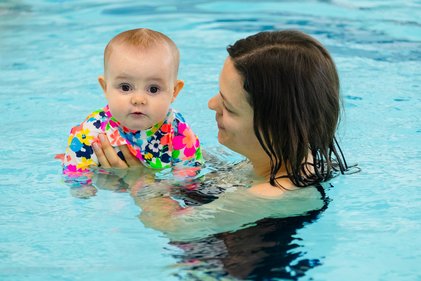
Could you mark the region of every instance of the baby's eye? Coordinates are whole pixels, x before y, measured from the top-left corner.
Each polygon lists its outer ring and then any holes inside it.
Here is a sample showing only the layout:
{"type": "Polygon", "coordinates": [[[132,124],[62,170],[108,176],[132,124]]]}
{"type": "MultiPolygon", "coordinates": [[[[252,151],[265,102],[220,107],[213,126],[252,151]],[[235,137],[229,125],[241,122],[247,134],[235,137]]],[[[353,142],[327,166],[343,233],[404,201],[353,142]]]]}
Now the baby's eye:
{"type": "Polygon", "coordinates": [[[159,92],[160,88],[157,86],[150,86],[148,90],[150,93],[155,94],[159,92]]]}
{"type": "Polygon", "coordinates": [[[126,83],[122,83],[119,85],[119,89],[124,92],[128,92],[132,90],[133,88],[130,84],[126,83]]]}

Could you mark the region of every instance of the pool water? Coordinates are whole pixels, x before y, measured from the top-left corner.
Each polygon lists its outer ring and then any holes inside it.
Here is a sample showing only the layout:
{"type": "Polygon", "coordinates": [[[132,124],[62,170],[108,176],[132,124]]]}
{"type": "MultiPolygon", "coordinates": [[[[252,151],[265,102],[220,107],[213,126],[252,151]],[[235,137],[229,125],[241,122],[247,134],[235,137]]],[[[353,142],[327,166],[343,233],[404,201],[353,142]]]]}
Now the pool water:
{"type": "Polygon", "coordinates": [[[0,118],[3,122],[0,142],[0,280],[348,280],[421,280],[420,262],[421,204],[421,141],[421,2],[416,0],[398,1],[224,1],[80,1],[52,0],[20,1],[2,0],[0,4],[0,118]],[[225,47],[240,38],[263,30],[284,29],[299,29],[316,37],[328,48],[335,60],[340,74],[345,113],[342,118],[338,136],[349,163],[358,163],[362,172],[335,178],[325,185],[325,205],[323,209],[306,215],[282,219],[266,219],[237,231],[221,233],[190,242],[173,242],[160,232],[144,226],[138,217],[141,211],[125,190],[96,190],[95,196],[81,198],[62,180],[60,163],[53,156],[64,151],[70,129],[92,111],[105,105],[96,77],[102,72],[102,52],[108,40],[120,31],[138,27],[146,27],[166,33],[177,43],[181,52],[180,78],[187,84],[173,106],[185,115],[205,148],[218,148],[214,113],[207,109],[207,100],[218,91],[217,78],[226,54],[225,47]]]}

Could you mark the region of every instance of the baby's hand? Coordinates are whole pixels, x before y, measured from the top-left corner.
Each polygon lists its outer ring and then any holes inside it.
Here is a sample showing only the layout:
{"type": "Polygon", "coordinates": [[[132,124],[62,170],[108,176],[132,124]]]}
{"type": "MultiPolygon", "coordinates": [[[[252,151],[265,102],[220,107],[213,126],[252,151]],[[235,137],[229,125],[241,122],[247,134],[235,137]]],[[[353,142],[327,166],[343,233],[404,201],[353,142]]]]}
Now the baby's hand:
{"type": "Polygon", "coordinates": [[[54,159],[57,159],[62,161],[63,163],[65,154],[63,153],[60,154],[56,154],[54,157],[54,159]]]}

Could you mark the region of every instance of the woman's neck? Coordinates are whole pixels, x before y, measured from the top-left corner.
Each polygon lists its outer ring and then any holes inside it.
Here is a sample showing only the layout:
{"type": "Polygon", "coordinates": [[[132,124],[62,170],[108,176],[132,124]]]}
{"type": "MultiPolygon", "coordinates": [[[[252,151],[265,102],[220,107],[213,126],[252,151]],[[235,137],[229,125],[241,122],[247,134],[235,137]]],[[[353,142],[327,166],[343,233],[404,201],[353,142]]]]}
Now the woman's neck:
{"type": "MultiPolygon", "coordinates": [[[[271,169],[270,160],[269,156],[264,157],[263,158],[261,154],[260,157],[248,158],[253,166],[253,171],[256,176],[260,178],[256,183],[265,183],[269,185],[271,174],[271,169]]],[[[295,186],[291,180],[289,179],[287,171],[284,162],[280,168],[277,172],[275,178],[277,178],[276,183],[286,188],[294,188],[295,186]]]]}
{"type": "MultiPolygon", "coordinates": [[[[270,160],[269,156],[264,157],[263,158],[261,154],[260,157],[248,157],[253,167],[253,171],[255,175],[261,178],[259,182],[264,182],[269,183],[271,175],[271,169],[270,160]]],[[[296,187],[294,183],[289,178],[285,163],[282,163],[281,167],[277,172],[275,177],[278,184],[284,187],[296,187]]],[[[314,167],[312,163],[313,163],[313,158],[311,152],[308,153],[307,159],[303,159],[302,163],[304,166],[305,172],[307,175],[311,175],[315,173],[314,167]]]]}
{"type": "MultiPolygon", "coordinates": [[[[270,180],[271,172],[270,158],[268,156],[262,157],[262,155],[259,156],[261,157],[249,158],[248,158],[253,166],[253,170],[256,175],[256,176],[261,177],[268,181],[270,180]]],[[[276,175],[278,177],[287,175],[287,172],[285,168],[285,165],[282,165],[276,175]]]]}

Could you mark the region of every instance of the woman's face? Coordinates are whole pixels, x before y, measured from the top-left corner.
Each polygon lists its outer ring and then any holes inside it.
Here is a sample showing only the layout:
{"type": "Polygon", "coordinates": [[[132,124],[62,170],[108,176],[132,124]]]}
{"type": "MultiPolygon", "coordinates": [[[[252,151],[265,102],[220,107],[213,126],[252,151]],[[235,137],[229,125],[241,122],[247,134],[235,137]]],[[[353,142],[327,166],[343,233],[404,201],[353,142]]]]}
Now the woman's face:
{"type": "Polygon", "coordinates": [[[219,80],[219,85],[220,89],[218,94],[211,98],[208,103],[208,107],[216,112],[216,119],[218,127],[218,141],[222,144],[234,151],[250,158],[256,153],[261,153],[261,147],[254,132],[253,125],[253,110],[245,98],[247,94],[243,87],[243,79],[235,68],[229,56],[225,61],[219,80]]]}

